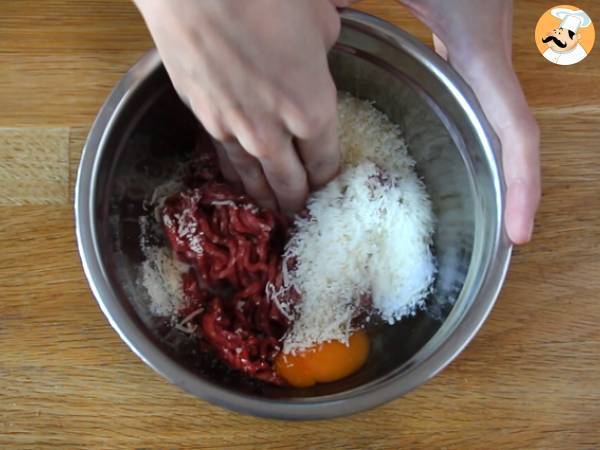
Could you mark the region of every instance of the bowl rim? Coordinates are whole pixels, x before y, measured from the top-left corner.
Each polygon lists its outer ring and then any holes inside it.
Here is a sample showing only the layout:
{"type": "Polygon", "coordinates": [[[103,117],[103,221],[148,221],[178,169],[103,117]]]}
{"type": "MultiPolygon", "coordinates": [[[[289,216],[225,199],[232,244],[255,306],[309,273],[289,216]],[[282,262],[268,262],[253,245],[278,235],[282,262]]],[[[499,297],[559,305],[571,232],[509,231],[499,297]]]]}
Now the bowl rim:
{"type": "Polygon", "coordinates": [[[94,204],[89,200],[95,198],[100,156],[121,109],[136,90],[162,63],[156,50],[149,51],[135,64],[119,82],[103,104],[91,128],[84,147],[77,176],[74,205],[77,242],[84,272],[97,303],[110,324],[135,354],[158,373],[186,391],[211,403],[237,411],[263,417],[283,419],[323,419],[352,414],[386,403],[421,385],[441,371],[468,345],[488,316],[497,298],[508,269],[512,247],[504,229],[504,214],[505,190],[498,142],[472,91],[458,74],[429,48],[406,32],[379,18],[347,8],[342,14],[343,26],[365,27],[393,42],[429,69],[448,89],[470,118],[479,138],[490,158],[497,192],[499,215],[497,240],[476,299],[446,340],[417,365],[404,372],[401,384],[394,375],[370,384],[359,392],[349,391],[343,399],[335,397],[345,393],[329,396],[292,399],[264,399],[226,389],[199,377],[188,369],[176,362],[153,343],[121,304],[104,267],[94,224],[94,204]]]}

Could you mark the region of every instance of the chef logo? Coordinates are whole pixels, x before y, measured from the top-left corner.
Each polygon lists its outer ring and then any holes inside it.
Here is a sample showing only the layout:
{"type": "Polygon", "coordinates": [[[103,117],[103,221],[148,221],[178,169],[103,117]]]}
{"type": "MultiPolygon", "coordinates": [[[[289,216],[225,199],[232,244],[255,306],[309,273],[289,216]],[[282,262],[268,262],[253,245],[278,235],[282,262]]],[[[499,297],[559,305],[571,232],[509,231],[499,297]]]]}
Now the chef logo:
{"type": "Polygon", "coordinates": [[[538,49],[547,60],[557,65],[570,65],[578,63],[590,53],[594,44],[595,32],[593,24],[589,16],[582,10],[576,7],[568,5],[560,5],[545,12],[538,21],[535,32],[535,39],[538,49]]]}

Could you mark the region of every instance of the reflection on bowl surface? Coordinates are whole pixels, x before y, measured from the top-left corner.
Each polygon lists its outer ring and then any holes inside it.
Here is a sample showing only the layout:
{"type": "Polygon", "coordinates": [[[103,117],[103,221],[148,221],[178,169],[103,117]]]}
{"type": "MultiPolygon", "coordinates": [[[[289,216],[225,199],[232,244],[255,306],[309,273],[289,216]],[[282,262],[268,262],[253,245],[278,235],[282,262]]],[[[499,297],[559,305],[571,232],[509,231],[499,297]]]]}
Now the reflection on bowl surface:
{"type": "Polygon", "coordinates": [[[250,381],[233,374],[214,359],[203,357],[189,341],[181,338],[148,312],[146,289],[138,282],[140,266],[144,258],[140,248],[140,217],[155,188],[169,180],[177,167],[190,158],[198,134],[209,140],[187,108],[179,101],[155,52],[150,53],[134,67],[109,97],[90,133],[82,159],[77,185],[76,208],[78,242],[86,274],[101,308],[119,334],[142,359],[173,382],[196,395],[223,406],[258,415],[283,418],[325,418],[356,412],[386,402],[426,381],[452,360],[478,330],[495,301],[510,258],[510,247],[503,233],[502,213],[504,197],[501,172],[495,156],[496,141],[473,96],[459,77],[427,48],[391,25],[361,13],[346,11],[341,36],[330,57],[330,66],[338,88],[370,101],[403,129],[406,141],[431,199],[438,222],[433,245],[439,270],[427,309],[393,326],[382,324],[369,330],[371,350],[364,368],[343,380],[302,389],[274,386],[250,381]]]}

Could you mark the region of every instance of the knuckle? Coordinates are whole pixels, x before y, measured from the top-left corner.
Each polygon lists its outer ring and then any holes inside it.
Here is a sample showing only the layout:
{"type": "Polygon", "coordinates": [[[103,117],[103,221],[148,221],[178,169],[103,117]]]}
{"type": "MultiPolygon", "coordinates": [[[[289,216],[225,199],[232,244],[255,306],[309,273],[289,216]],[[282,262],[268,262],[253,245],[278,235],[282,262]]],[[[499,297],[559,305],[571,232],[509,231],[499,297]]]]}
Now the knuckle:
{"type": "Polygon", "coordinates": [[[303,138],[310,138],[314,137],[318,135],[320,130],[326,125],[328,120],[325,113],[322,109],[318,108],[314,108],[313,110],[307,111],[303,114],[302,121],[303,138]]]}
{"type": "Polygon", "coordinates": [[[317,101],[313,103],[311,107],[307,107],[303,108],[302,116],[301,116],[299,132],[302,134],[299,137],[306,139],[312,138],[318,136],[320,132],[334,121],[337,113],[336,108],[336,95],[326,94],[317,101]]]}
{"type": "Polygon", "coordinates": [[[281,146],[283,139],[283,134],[279,127],[272,125],[267,125],[263,126],[258,126],[253,129],[249,137],[249,141],[247,147],[248,152],[260,160],[268,160],[272,158],[274,152],[277,152],[278,147],[281,146]]]}
{"type": "Polygon", "coordinates": [[[267,116],[272,115],[277,115],[280,108],[282,100],[282,95],[281,91],[270,84],[266,80],[256,81],[256,84],[260,85],[256,87],[256,91],[259,93],[263,111],[264,111],[267,116]]]}

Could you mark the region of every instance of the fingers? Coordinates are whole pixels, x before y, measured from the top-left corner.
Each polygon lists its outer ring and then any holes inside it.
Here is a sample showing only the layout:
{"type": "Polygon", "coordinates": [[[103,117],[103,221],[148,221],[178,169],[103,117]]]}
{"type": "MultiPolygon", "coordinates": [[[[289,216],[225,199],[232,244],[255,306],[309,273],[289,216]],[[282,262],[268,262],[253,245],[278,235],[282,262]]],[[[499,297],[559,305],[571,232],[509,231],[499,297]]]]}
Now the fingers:
{"type": "Polygon", "coordinates": [[[511,91],[512,95],[507,92],[504,100],[506,104],[496,112],[490,114],[490,120],[497,132],[502,145],[502,154],[503,166],[507,188],[507,200],[505,214],[506,230],[512,242],[516,244],[525,244],[531,240],[535,216],[541,196],[541,183],[539,153],[539,128],[529,109],[515,77],[511,91]]]}
{"type": "Polygon", "coordinates": [[[252,124],[242,110],[230,110],[226,115],[231,125],[232,131],[237,138],[242,148],[250,155],[257,159],[262,167],[262,171],[268,182],[281,210],[288,213],[294,213],[300,211],[303,207],[308,194],[308,184],[306,172],[294,148],[291,135],[272,115],[256,113],[252,115],[255,120],[252,124]]]}
{"type": "Polygon", "coordinates": [[[455,57],[455,66],[471,86],[478,98],[486,116],[501,141],[503,166],[507,189],[507,202],[505,212],[506,230],[511,241],[517,244],[525,244],[531,239],[535,214],[540,200],[541,192],[539,153],[539,128],[528,106],[518,80],[508,60],[497,55],[497,57],[477,60],[469,56],[467,64],[455,57]]]}
{"type": "Polygon", "coordinates": [[[225,126],[223,118],[214,102],[205,95],[203,91],[194,86],[185,86],[177,91],[180,92],[187,92],[187,97],[182,98],[185,104],[189,107],[196,117],[202,124],[207,132],[217,141],[224,141],[230,138],[230,134],[225,126]]]}
{"type": "Polygon", "coordinates": [[[215,140],[220,141],[216,146],[220,166],[224,177],[230,182],[242,184],[245,192],[261,206],[276,210],[278,206],[274,195],[266,179],[260,164],[253,156],[244,150],[237,140],[232,140],[231,136],[236,134],[235,130],[229,131],[233,127],[244,128],[246,134],[251,134],[252,130],[247,129],[247,122],[239,112],[235,112],[228,117],[211,107],[212,103],[202,96],[201,90],[196,89],[189,89],[190,94],[190,106],[195,115],[201,122],[206,130],[215,140]],[[229,126],[224,126],[226,121],[229,126]]]}
{"type": "Polygon", "coordinates": [[[269,185],[266,179],[260,164],[257,160],[245,151],[237,141],[222,142],[221,144],[226,153],[226,158],[241,181],[243,185],[245,192],[261,206],[267,208],[277,210],[277,203],[269,185]]]}
{"type": "Polygon", "coordinates": [[[220,165],[226,179],[234,182],[238,180],[242,182],[245,192],[261,206],[273,209],[279,208],[285,212],[294,213],[302,209],[308,195],[308,181],[306,171],[294,147],[291,134],[280,124],[263,114],[254,114],[258,123],[252,125],[240,109],[231,109],[220,115],[209,110],[202,100],[194,97],[190,101],[192,109],[213,138],[222,141],[217,147],[220,165]],[[230,136],[234,136],[238,139],[232,142],[230,136]],[[228,123],[227,131],[223,122],[228,123]]]}
{"type": "Polygon", "coordinates": [[[260,158],[255,158],[236,141],[228,141],[217,144],[217,152],[224,177],[233,183],[241,182],[246,193],[251,197],[261,206],[275,210],[279,207],[283,211],[292,213],[300,211],[304,206],[308,192],[308,187],[306,171],[295,150],[291,136],[281,133],[281,138],[264,144],[265,150],[254,151],[260,158]]]}
{"type": "Polygon", "coordinates": [[[224,177],[227,181],[238,189],[243,188],[243,183],[239,175],[234,167],[231,162],[227,154],[227,151],[223,144],[220,142],[213,140],[213,144],[218,157],[219,162],[219,166],[224,177]]]}
{"type": "Polygon", "coordinates": [[[306,169],[310,186],[313,189],[321,187],[336,176],[338,172],[341,158],[338,139],[337,128],[337,117],[334,116],[334,120],[328,124],[315,137],[306,139],[298,139],[297,144],[299,152],[306,169]]]}
{"type": "Polygon", "coordinates": [[[512,242],[516,244],[522,244],[530,242],[533,230],[535,214],[538,207],[541,195],[541,189],[539,159],[539,128],[530,114],[525,117],[521,116],[518,123],[514,122],[501,128],[500,138],[503,143],[503,162],[507,186],[507,203],[505,213],[505,217],[507,232],[512,242]]]}
{"type": "Polygon", "coordinates": [[[295,150],[291,136],[287,134],[287,137],[281,139],[277,145],[277,151],[266,154],[260,160],[266,177],[274,191],[281,209],[285,212],[290,213],[295,213],[301,211],[305,204],[309,192],[307,175],[303,165],[295,150]]]}
{"type": "Polygon", "coordinates": [[[311,188],[317,188],[322,186],[332,179],[338,172],[341,157],[337,131],[337,91],[324,59],[322,75],[323,81],[318,83],[317,96],[308,96],[298,104],[287,103],[282,109],[282,116],[287,129],[296,137],[296,142],[301,159],[306,169],[311,188]]]}

